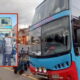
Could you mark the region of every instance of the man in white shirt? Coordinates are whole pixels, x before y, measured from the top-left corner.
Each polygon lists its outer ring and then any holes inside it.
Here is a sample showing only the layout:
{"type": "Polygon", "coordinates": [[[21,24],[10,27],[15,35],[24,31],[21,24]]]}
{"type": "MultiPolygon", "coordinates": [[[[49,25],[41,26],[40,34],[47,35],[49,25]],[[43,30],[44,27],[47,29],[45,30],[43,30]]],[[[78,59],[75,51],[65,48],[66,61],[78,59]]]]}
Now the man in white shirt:
{"type": "Polygon", "coordinates": [[[9,34],[6,34],[4,39],[4,43],[5,47],[4,45],[5,49],[4,47],[5,51],[3,54],[3,59],[2,64],[5,65],[11,66],[11,59],[12,47],[12,40],[9,36],[9,34]],[[7,61],[6,62],[6,60],[7,60],[7,61]]]}

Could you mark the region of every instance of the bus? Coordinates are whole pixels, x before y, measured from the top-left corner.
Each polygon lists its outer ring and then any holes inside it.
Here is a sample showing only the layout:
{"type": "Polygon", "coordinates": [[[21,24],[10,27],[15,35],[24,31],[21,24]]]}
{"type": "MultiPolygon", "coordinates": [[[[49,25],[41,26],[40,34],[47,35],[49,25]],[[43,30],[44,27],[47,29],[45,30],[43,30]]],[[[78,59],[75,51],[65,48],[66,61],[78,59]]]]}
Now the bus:
{"type": "Polygon", "coordinates": [[[75,0],[77,1],[71,0],[45,0],[35,9],[35,13],[32,24],[29,28],[29,32],[30,38],[29,42],[30,46],[29,47],[30,65],[30,71],[35,75],[41,76],[45,78],[48,78],[48,80],[80,80],[80,8],[79,3],[80,5],[80,0],[75,0]]]}

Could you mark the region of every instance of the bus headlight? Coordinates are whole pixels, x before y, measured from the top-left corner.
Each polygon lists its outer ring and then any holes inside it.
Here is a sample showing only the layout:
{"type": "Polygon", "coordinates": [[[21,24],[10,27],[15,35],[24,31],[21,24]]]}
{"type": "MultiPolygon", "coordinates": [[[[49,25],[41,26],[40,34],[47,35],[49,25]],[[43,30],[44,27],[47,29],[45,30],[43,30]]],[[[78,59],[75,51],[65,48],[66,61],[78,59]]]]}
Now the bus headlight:
{"type": "Polygon", "coordinates": [[[37,72],[38,70],[36,67],[35,71],[37,72]]]}
{"type": "Polygon", "coordinates": [[[42,70],[43,69],[39,68],[39,72],[42,72],[42,70]]]}
{"type": "Polygon", "coordinates": [[[43,67],[43,72],[46,73],[48,71],[44,68],[43,67]]]}

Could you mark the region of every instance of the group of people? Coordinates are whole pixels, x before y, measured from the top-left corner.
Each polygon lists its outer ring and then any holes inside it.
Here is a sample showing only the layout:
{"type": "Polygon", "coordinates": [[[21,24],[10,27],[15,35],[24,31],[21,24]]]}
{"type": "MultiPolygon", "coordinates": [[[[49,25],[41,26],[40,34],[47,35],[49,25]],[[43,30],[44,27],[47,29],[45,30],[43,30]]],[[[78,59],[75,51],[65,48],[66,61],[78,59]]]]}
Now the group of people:
{"type": "Polygon", "coordinates": [[[5,66],[11,66],[11,58],[13,51],[16,55],[16,42],[13,42],[13,39],[8,35],[10,34],[5,34],[5,36],[3,40],[3,54],[2,65],[5,66]]]}

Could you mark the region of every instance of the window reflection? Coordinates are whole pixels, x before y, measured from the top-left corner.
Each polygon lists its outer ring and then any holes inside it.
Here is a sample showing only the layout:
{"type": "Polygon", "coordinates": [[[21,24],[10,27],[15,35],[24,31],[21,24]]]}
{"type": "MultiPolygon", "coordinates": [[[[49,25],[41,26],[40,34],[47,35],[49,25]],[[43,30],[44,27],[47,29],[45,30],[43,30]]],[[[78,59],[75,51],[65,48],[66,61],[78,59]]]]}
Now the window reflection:
{"type": "Polygon", "coordinates": [[[34,24],[50,16],[63,10],[69,9],[69,2],[68,1],[70,0],[47,0],[38,7],[36,9],[33,21],[32,25],[33,24],[34,24]]]}
{"type": "Polygon", "coordinates": [[[30,32],[31,41],[30,46],[30,50],[29,48],[30,55],[34,55],[39,56],[41,55],[41,28],[36,28],[38,29],[31,31],[33,32],[30,32]]]}
{"type": "Polygon", "coordinates": [[[42,27],[42,40],[43,38],[42,42],[43,40],[42,45],[42,54],[43,56],[48,55],[50,55],[62,53],[68,51],[70,48],[70,40],[69,25],[69,21],[68,17],[66,17],[61,19],[60,19],[56,21],[50,23],[42,27]],[[61,24],[62,23],[64,24],[61,24]]]}

